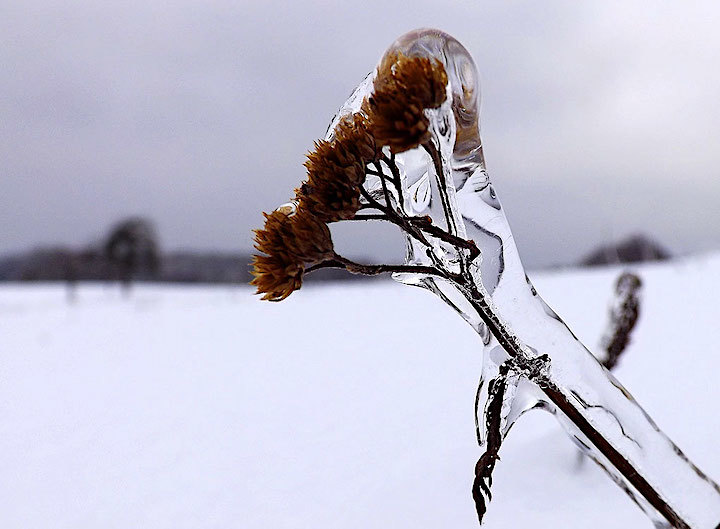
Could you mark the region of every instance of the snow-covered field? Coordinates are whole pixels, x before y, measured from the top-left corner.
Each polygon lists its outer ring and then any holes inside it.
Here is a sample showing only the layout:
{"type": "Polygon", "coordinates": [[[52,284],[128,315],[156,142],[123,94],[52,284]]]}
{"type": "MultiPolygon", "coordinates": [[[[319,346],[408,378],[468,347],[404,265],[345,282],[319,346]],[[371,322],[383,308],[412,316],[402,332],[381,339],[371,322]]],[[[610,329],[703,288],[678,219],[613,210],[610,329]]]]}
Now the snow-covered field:
{"type": "MultiPolygon", "coordinates": [[[[246,287],[139,286],[127,300],[113,286],[81,286],[76,304],[67,304],[62,285],[0,286],[0,525],[3,529],[218,528],[268,529],[349,528],[475,528],[477,524],[470,489],[478,449],[474,443],[473,400],[481,363],[479,339],[463,321],[431,294],[387,281],[307,287],[280,304],[260,303],[246,287]]],[[[671,437],[710,475],[720,479],[720,414],[716,411],[720,393],[720,255],[640,268],[644,284],[641,321],[617,375],[671,437]]],[[[574,448],[551,416],[538,412],[522,418],[508,439],[495,472],[494,495],[486,522],[487,528],[630,528],[650,526],[634,505],[592,462],[580,462],[574,448]]],[[[590,347],[595,349],[606,320],[606,311],[617,269],[531,275],[539,291],[590,347]]]]}

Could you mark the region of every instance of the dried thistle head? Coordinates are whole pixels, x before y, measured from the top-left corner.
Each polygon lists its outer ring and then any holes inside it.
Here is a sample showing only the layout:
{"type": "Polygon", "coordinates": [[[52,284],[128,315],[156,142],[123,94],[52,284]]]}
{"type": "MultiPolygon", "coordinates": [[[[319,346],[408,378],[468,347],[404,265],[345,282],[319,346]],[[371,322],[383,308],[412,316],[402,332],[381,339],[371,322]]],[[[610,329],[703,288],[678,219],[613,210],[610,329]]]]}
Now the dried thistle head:
{"type": "Polygon", "coordinates": [[[287,217],[286,230],[284,234],[284,241],[288,252],[306,265],[312,265],[332,257],[334,253],[330,230],[327,225],[305,210],[298,210],[291,216],[287,217]]]}
{"type": "Polygon", "coordinates": [[[252,262],[254,279],[249,283],[257,288],[257,294],[264,294],[261,300],[281,301],[288,297],[291,293],[301,287],[304,268],[287,254],[278,252],[271,255],[255,255],[252,262]]]}
{"type": "Polygon", "coordinates": [[[296,192],[299,203],[299,210],[308,211],[324,222],[332,222],[352,218],[361,206],[359,201],[360,193],[359,189],[366,177],[365,169],[367,164],[378,159],[380,155],[380,150],[373,137],[369,132],[366,118],[358,113],[341,119],[335,130],[335,138],[331,141],[323,140],[316,142],[314,151],[309,153],[305,165],[308,171],[308,179],[296,192]]]}
{"type": "Polygon", "coordinates": [[[255,231],[255,248],[266,255],[256,255],[253,259],[253,279],[250,283],[257,287],[257,293],[264,293],[263,300],[278,301],[282,300],[301,287],[305,265],[316,263],[330,257],[334,254],[330,232],[327,226],[307,212],[299,211],[292,214],[285,210],[277,210],[269,214],[265,214],[266,221],[263,229],[255,231]]]}
{"type": "Polygon", "coordinates": [[[310,212],[318,218],[327,223],[353,218],[360,208],[360,195],[359,186],[333,178],[334,173],[322,171],[314,174],[296,191],[299,202],[298,210],[310,212]]]}
{"type": "Polygon", "coordinates": [[[401,53],[387,54],[379,65],[373,88],[373,95],[363,103],[363,111],[368,115],[369,129],[378,144],[387,145],[394,154],[414,148],[430,138],[429,121],[424,112],[425,108],[437,108],[446,100],[447,75],[443,66],[438,60],[424,57],[408,57],[401,53]]]}
{"type": "Polygon", "coordinates": [[[346,145],[336,140],[330,142],[322,140],[315,143],[315,150],[307,154],[305,165],[310,180],[316,176],[320,178],[333,179],[353,185],[360,185],[365,179],[365,163],[346,145]]]}
{"type": "Polygon", "coordinates": [[[339,123],[335,130],[335,141],[346,149],[352,151],[355,156],[365,164],[367,164],[378,160],[381,154],[381,146],[378,145],[373,135],[370,133],[368,119],[362,114],[356,113],[349,116],[345,116],[339,123]]]}
{"type": "Polygon", "coordinates": [[[407,96],[426,108],[437,108],[446,100],[446,88],[448,80],[444,67],[439,60],[425,57],[409,57],[400,52],[396,52],[385,56],[378,68],[378,73],[374,82],[374,89],[384,90],[388,86],[394,86],[401,87],[407,92],[407,96]]]}

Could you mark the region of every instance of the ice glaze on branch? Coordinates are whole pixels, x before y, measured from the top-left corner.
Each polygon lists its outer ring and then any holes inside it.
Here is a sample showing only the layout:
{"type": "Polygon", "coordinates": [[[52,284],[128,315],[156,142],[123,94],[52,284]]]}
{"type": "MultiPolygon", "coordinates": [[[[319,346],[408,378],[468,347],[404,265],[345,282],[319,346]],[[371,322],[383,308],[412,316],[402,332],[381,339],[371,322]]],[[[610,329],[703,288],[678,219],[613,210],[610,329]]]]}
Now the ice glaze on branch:
{"type": "MultiPolygon", "coordinates": [[[[400,281],[430,289],[461,314],[482,337],[485,350],[513,361],[513,373],[532,384],[540,403],[555,413],[567,429],[653,519],[657,527],[720,529],[720,488],[699,471],[659,429],[625,389],[601,367],[555,313],[541,299],[523,271],[508,224],[485,170],[479,133],[477,73],[467,51],[451,37],[435,30],[420,30],[400,38],[382,60],[375,75],[355,92],[327,139],[317,142],[307,161],[308,176],[291,203],[266,216],[265,228],[256,232],[256,248],[265,255],[255,256],[254,283],[265,300],[280,301],[301,286],[304,274],[329,266],[369,275],[392,271],[400,281]],[[343,220],[377,220],[395,223],[408,237],[407,265],[355,263],[335,253],[326,225],[343,220]]],[[[477,393],[487,404],[484,419],[486,455],[479,459],[473,491],[481,518],[501,437],[497,408],[511,409],[514,397],[507,397],[508,379],[495,379],[488,395],[477,393]]],[[[497,364],[486,355],[485,366],[497,364]]]]}

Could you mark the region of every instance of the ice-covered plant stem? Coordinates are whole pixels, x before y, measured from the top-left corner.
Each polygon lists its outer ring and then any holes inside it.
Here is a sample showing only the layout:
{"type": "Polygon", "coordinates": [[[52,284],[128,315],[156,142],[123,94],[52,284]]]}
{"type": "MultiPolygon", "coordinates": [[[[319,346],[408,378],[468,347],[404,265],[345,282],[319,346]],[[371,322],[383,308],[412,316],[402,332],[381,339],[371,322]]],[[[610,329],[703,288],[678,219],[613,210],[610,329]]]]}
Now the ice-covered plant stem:
{"type": "Polygon", "coordinates": [[[602,366],[542,299],[526,276],[506,218],[486,171],[479,133],[477,73],[469,53],[453,38],[437,30],[419,30],[399,38],[385,54],[376,71],[365,79],[341,109],[328,133],[308,157],[308,179],[297,191],[295,200],[266,216],[265,228],[256,232],[257,249],[264,254],[256,257],[254,285],[270,300],[282,300],[301,285],[304,274],[326,267],[344,268],[353,273],[373,275],[390,271],[399,282],[429,289],[459,313],[481,336],[484,353],[483,372],[476,400],[478,440],[485,450],[476,467],[472,493],[482,522],[499,447],[518,417],[530,409],[541,408],[553,412],[579,447],[602,466],[659,527],[686,529],[720,529],[720,488],[685,457],[681,450],[665,436],[628,391],[602,366]],[[359,264],[336,254],[326,224],[343,221],[386,221],[398,226],[407,237],[406,258],[404,264],[359,264]]]}
{"type": "MultiPolygon", "coordinates": [[[[454,246],[458,255],[460,272],[454,272],[443,265],[442,261],[435,260],[434,266],[424,267],[418,265],[404,266],[377,265],[371,266],[352,263],[341,258],[324,262],[321,266],[345,268],[354,273],[373,275],[384,272],[409,273],[423,273],[441,278],[452,283],[466,298],[503,349],[507,352],[510,358],[501,364],[499,376],[491,381],[492,387],[488,387],[488,393],[497,398],[488,400],[485,419],[500,425],[502,414],[500,410],[503,404],[509,376],[523,377],[537,386],[551,402],[595,448],[635,491],[666,520],[675,528],[691,527],[634,467],[632,463],[603,436],[583,414],[584,403],[578,402],[576,395],[571,401],[553,381],[547,372],[552,359],[547,355],[526,355],[527,349],[507,327],[494,309],[490,298],[474,280],[470,272],[473,260],[481,254],[474,242],[459,238],[433,225],[429,217],[408,217],[389,206],[390,198],[389,191],[384,190],[384,203],[374,199],[366,192],[362,192],[368,202],[364,209],[380,210],[382,215],[356,216],[355,220],[385,220],[398,225],[409,235],[431,250],[430,237],[435,237],[454,246]]],[[[477,493],[480,489],[489,497],[489,488],[482,485],[491,480],[491,474],[482,474],[479,469],[473,491],[481,521],[485,508],[484,499],[477,493]]],[[[425,144],[424,148],[437,163],[437,151],[432,144],[425,144]]],[[[394,186],[393,181],[378,168],[376,173],[390,186],[394,186]]],[[[393,160],[386,160],[391,171],[397,170],[393,160]]],[[[443,186],[438,186],[441,195],[447,195],[443,186]]],[[[442,169],[436,165],[436,175],[442,175],[442,169]]],[[[495,445],[499,448],[500,440],[494,440],[495,445]]]]}

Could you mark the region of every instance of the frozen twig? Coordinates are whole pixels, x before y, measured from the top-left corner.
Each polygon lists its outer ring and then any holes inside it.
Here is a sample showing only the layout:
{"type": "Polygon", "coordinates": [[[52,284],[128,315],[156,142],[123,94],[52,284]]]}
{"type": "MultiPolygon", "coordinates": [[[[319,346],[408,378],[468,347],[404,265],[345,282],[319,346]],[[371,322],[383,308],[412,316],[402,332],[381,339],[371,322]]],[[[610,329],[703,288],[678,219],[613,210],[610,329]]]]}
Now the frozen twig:
{"type": "Polygon", "coordinates": [[[618,277],[615,287],[615,298],[610,309],[608,329],[602,341],[603,348],[607,351],[602,363],[606,369],[611,370],[615,367],[630,341],[631,334],[636,325],[639,315],[641,280],[635,273],[625,272],[618,277]]]}
{"type": "Polygon", "coordinates": [[[510,371],[510,362],[505,362],[500,368],[500,372],[496,378],[489,382],[489,399],[484,414],[486,425],[485,439],[484,444],[485,450],[475,465],[475,475],[472,487],[472,494],[475,504],[480,525],[487,510],[487,502],[492,499],[491,487],[492,483],[492,474],[495,467],[496,461],[500,459],[498,454],[502,444],[504,436],[502,430],[502,409],[509,384],[508,375],[510,371]]]}

